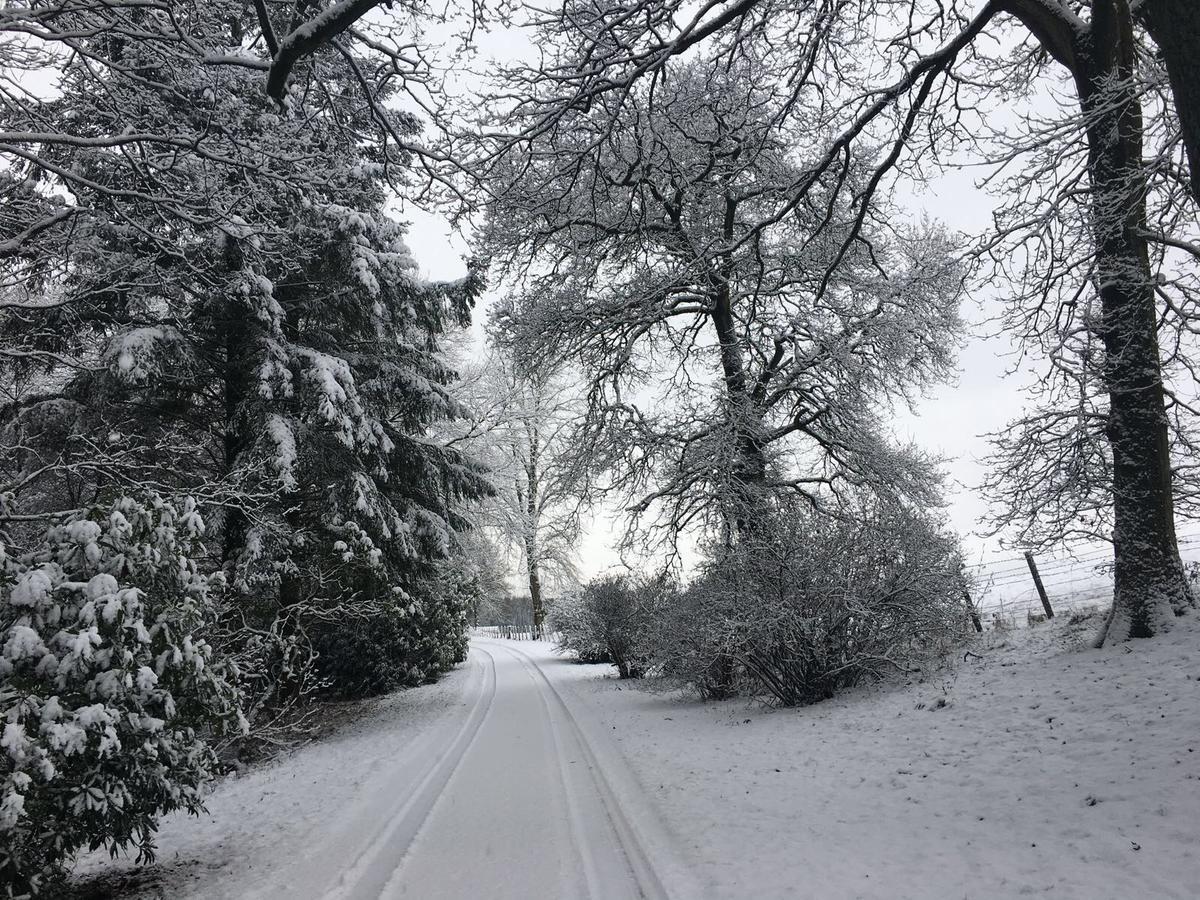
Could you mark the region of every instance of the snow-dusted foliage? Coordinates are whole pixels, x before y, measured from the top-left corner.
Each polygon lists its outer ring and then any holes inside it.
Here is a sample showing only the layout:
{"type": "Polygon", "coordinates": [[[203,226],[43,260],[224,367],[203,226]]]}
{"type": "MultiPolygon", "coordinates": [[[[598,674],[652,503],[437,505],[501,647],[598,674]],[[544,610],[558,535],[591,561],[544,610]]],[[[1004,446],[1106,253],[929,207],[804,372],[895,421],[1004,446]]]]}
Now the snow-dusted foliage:
{"type": "MultiPolygon", "coordinates": [[[[998,315],[1018,350],[1033,402],[998,436],[987,487],[1000,506],[995,524],[1016,545],[1050,546],[1077,535],[1112,542],[1115,611],[1105,639],[1118,642],[1165,632],[1198,605],[1182,574],[1176,521],[1196,515],[1197,266],[1196,202],[1200,197],[1200,92],[1195,91],[1200,22],[1189,0],[1020,0],[958,5],[961,15],[946,16],[941,0],[883,3],[714,2],[680,17],[676,0],[638,0],[629,4],[572,4],[534,24],[539,53],[502,71],[483,101],[477,165],[492,181],[496,242],[514,277],[540,282],[511,317],[531,345],[544,333],[609,376],[687,347],[703,335],[719,354],[733,418],[729,431],[755,451],[795,426],[792,442],[821,445],[831,466],[799,473],[798,491],[846,470],[855,484],[870,476],[871,446],[857,435],[895,374],[938,374],[939,355],[964,278],[1008,308],[998,315]],[[944,267],[920,231],[895,226],[914,217],[887,197],[917,196],[968,157],[998,199],[973,248],[954,235],[959,265],[944,267]],[[748,70],[751,88],[722,110],[722,80],[748,70]],[[690,68],[713,115],[705,122],[686,88],[690,68]],[[697,180],[706,181],[711,202],[697,214],[697,180]],[[854,307],[874,293],[882,319],[854,307]],[[781,300],[791,316],[770,321],[781,300]],[[877,340],[884,366],[869,362],[877,340]]],[[[703,481],[704,465],[673,465],[674,493],[656,498],[661,506],[703,481]]],[[[685,409],[671,428],[649,434],[664,448],[704,410],[685,409]]],[[[633,394],[618,383],[610,408],[633,394]]],[[[624,431],[646,426],[632,414],[624,431]]]]}
{"type": "Polygon", "coordinates": [[[650,625],[660,612],[666,599],[672,595],[671,585],[662,579],[636,580],[624,575],[605,575],[592,580],[579,591],[559,599],[551,609],[550,620],[551,628],[560,634],[559,650],[573,652],[582,662],[610,662],[615,665],[621,678],[641,678],[650,666],[650,625]]]}
{"type": "Polygon", "coordinates": [[[238,695],[229,672],[201,635],[211,624],[222,576],[202,574],[196,561],[205,527],[192,501],[173,505],[153,496],[140,500],[127,498],[51,527],[30,549],[20,552],[0,544],[0,860],[0,881],[10,892],[39,891],[80,847],[137,848],[142,858],[152,858],[156,816],[180,808],[195,812],[201,808],[201,788],[215,772],[216,755],[202,736],[239,720],[238,695]]]}
{"type": "MultiPolygon", "coordinates": [[[[590,481],[592,460],[583,434],[586,408],[581,386],[571,372],[542,360],[533,368],[518,365],[513,354],[494,344],[484,360],[471,366],[464,358],[464,392],[473,417],[453,430],[458,441],[487,464],[496,494],[476,506],[475,517],[480,526],[496,537],[510,558],[519,563],[529,599],[528,610],[512,610],[502,623],[526,622],[541,630],[545,616],[544,592],[577,585],[577,554],[586,510],[594,498],[590,481]]],[[[477,354],[477,348],[470,346],[464,356],[477,354]]]]}
{"type": "Polygon", "coordinates": [[[601,637],[593,614],[580,591],[568,593],[554,601],[549,611],[549,624],[551,631],[558,633],[557,650],[570,653],[578,660],[585,663],[606,663],[612,660],[601,637]]]}
{"type": "Polygon", "coordinates": [[[318,650],[317,670],[341,696],[361,696],[429,682],[467,657],[466,627],[469,610],[481,602],[481,586],[476,575],[457,558],[441,562],[405,590],[393,587],[389,595],[378,595],[360,609],[347,610],[347,618],[339,621],[321,620],[311,628],[313,646],[318,650]]]}
{"type": "Polygon", "coordinates": [[[964,582],[957,540],[943,531],[930,516],[895,504],[871,502],[837,520],[817,515],[799,505],[783,504],[740,536],[735,546],[717,548],[701,576],[656,617],[652,655],[664,674],[687,683],[704,696],[725,696],[739,691],[767,695],[785,706],[825,699],[841,688],[908,667],[913,661],[947,646],[965,631],[964,582]]]}

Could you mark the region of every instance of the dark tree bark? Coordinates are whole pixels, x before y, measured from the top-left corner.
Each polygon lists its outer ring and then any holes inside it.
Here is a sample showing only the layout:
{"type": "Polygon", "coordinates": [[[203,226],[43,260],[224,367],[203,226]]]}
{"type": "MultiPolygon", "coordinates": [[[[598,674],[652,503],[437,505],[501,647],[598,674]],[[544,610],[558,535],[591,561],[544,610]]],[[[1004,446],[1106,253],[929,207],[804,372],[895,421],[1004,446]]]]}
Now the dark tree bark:
{"type": "Polygon", "coordinates": [[[1146,0],[1139,9],[1139,15],[1160,51],[1167,70],[1187,156],[1193,196],[1200,202],[1200,4],[1193,0],[1146,0]]]}
{"type": "MultiPolygon", "coordinates": [[[[327,45],[357,22],[362,17],[387,0],[349,0],[327,7],[309,20],[296,23],[291,32],[278,41],[277,47],[269,49],[273,58],[268,74],[267,94],[281,104],[286,94],[288,76],[301,59],[327,45]]],[[[258,3],[260,22],[269,44],[274,40],[274,34],[267,16],[265,4],[258,3]]]]}
{"type": "Polygon", "coordinates": [[[535,541],[527,539],[526,544],[528,584],[529,584],[531,603],[532,623],[535,633],[540,633],[545,617],[541,582],[540,577],[540,569],[536,561],[537,548],[535,541]]]}
{"type": "Polygon", "coordinates": [[[1148,637],[1169,626],[1170,616],[1192,603],[1176,542],[1168,427],[1157,334],[1157,313],[1145,230],[1145,177],[1142,165],[1142,108],[1132,88],[1136,53],[1132,18],[1126,0],[1093,0],[1090,53],[1078,54],[1074,75],[1083,110],[1088,117],[1089,172],[1094,192],[1093,221],[1097,255],[1097,274],[1103,314],[1101,337],[1105,347],[1105,379],[1111,403],[1107,431],[1113,454],[1115,575],[1114,606],[1108,632],[1109,638],[1148,637]]]}
{"type": "MultiPolygon", "coordinates": [[[[756,508],[767,474],[766,453],[762,438],[763,427],[762,414],[750,387],[751,383],[737,323],[734,316],[731,280],[733,273],[733,260],[726,253],[712,279],[712,303],[710,318],[717,337],[722,374],[738,459],[732,473],[733,485],[732,509],[729,516],[733,521],[733,531],[740,535],[753,528],[758,518],[756,508]]],[[[726,197],[722,233],[727,246],[734,243],[737,203],[732,197],[726,197]]]]}
{"type": "Polygon", "coordinates": [[[531,607],[532,626],[536,635],[540,633],[544,619],[544,609],[540,576],[539,551],[537,536],[537,524],[539,520],[540,484],[538,441],[537,429],[535,425],[529,447],[530,453],[526,465],[527,492],[526,497],[527,532],[525,538],[525,546],[531,607]]]}
{"type": "Polygon", "coordinates": [[[1146,178],[1142,159],[1143,117],[1133,83],[1136,50],[1133,17],[1127,0],[1092,0],[1090,28],[1082,33],[1047,16],[1047,6],[1035,0],[1019,0],[1004,4],[1072,74],[1087,127],[1093,239],[1096,253],[1095,280],[1103,308],[1100,335],[1106,351],[1103,375],[1110,405],[1107,433],[1113,458],[1114,546],[1115,581],[1113,610],[1103,640],[1118,641],[1133,637],[1149,637],[1169,626],[1175,614],[1194,604],[1181,564],[1175,531],[1168,426],[1157,333],[1157,313],[1145,229],[1146,178]]]}

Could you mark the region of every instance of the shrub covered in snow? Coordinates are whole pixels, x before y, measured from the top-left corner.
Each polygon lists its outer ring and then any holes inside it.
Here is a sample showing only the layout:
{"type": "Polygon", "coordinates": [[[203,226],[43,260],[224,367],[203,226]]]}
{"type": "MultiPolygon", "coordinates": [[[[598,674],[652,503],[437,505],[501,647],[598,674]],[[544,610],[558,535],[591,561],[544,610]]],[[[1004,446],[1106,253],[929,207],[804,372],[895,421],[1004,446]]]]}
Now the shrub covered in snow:
{"type": "Polygon", "coordinates": [[[0,542],[0,709],[4,714],[0,748],[0,884],[12,894],[40,891],[60,873],[62,864],[79,848],[137,846],[142,859],[152,858],[156,816],[175,809],[200,810],[202,785],[215,773],[216,757],[202,735],[239,717],[237,691],[205,641],[195,636],[209,623],[219,577],[201,575],[192,556],[204,528],[192,501],[176,506],[154,497],[140,502],[125,497],[108,509],[50,527],[36,547],[14,554],[0,542]]]}
{"type": "Polygon", "coordinates": [[[396,588],[370,602],[361,602],[336,621],[322,621],[310,626],[318,674],[327,681],[333,693],[343,696],[368,696],[397,688],[430,682],[467,657],[467,611],[478,602],[478,585],[459,567],[449,561],[439,566],[436,573],[405,589],[396,588]]]}
{"type": "Polygon", "coordinates": [[[660,580],[635,581],[623,575],[608,575],[595,578],[578,593],[561,598],[551,608],[549,621],[552,629],[560,633],[559,650],[573,652],[583,662],[611,662],[616,666],[621,678],[639,678],[645,674],[649,664],[648,631],[668,586],[660,580]]]}
{"type": "Polygon", "coordinates": [[[697,581],[655,619],[654,658],[667,676],[678,678],[706,696],[720,697],[741,690],[769,695],[784,706],[826,699],[837,690],[906,666],[917,656],[939,648],[962,632],[964,619],[962,567],[957,543],[928,516],[895,504],[877,503],[851,517],[824,518],[789,504],[762,518],[706,565],[697,581]]]}
{"type": "Polygon", "coordinates": [[[580,662],[593,664],[613,662],[605,645],[598,637],[594,619],[581,592],[572,592],[559,597],[549,608],[548,619],[549,630],[558,634],[558,650],[573,653],[580,662]]]}

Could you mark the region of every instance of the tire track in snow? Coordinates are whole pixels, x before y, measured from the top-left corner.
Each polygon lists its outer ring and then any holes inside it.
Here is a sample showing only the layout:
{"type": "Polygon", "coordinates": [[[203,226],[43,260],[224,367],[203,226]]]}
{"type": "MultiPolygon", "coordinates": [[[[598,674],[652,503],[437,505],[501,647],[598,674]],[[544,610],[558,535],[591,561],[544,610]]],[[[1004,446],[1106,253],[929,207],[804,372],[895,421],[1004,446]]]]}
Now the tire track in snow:
{"type": "Polygon", "coordinates": [[[399,810],[376,834],[372,841],[342,873],[338,884],[325,893],[325,900],[376,900],[397,871],[433,808],[474,743],[492,707],[496,692],[495,659],[487,649],[475,646],[485,658],[483,677],[480,693],[459,730],[442,755],[432,754],[432,760],[399,810]]]}
{"type": "MultiPolygon", "coordinates": [[[[548,705],[552,726],[556,718],[565,724],[571,739],[577,744],[608,821],[628,868],[628,872],[637,888],[638,896],[644,900],[671,900],[671,896],[655,869],[638,833],[623,808],[590,742],[559,690],[547,676],[535,658],[515,647],[499,645],[504,650],[514,656],[530,674],[548,705]]],[[[607,896],[592,849],[579,833],[582,825],[576,819],[577,833],[576,843],[588,877],[589,891],[596,900],[606,900],[607,896]]],[[[568,801],[572,799],[573,789],[567,787],[568,801]]],[[[570,778],[563,772],[564,783],[570,778]]]]}
{"type": "Polygon", "coordinates": [[[549,696],[540,683],[539,672],[520,654],[510,653],[530,678],[536,689],[549,726],[555,753],[557,775],[569,813],[573,840],[572,845],[579,862],[589,896],[595,900],[605,900],[600,868],[587,836],[589,828],[582,807],[582,803],[568,769],[568,751],[564,744],[561,730],[555,726],[554,713],[549,696]]]}

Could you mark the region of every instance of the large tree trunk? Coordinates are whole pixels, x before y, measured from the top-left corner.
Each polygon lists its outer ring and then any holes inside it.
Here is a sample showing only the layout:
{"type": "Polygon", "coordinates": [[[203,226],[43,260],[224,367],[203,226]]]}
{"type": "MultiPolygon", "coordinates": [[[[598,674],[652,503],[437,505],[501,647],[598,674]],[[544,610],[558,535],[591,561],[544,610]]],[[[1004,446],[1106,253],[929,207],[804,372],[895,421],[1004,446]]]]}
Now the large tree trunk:
{"type": "Polygon", "coordinates": [[[1168,427],[1157,337],[1157,319],[1152,276],[1145,237],[1145,177],[1142,162],[1142,111],[1133,86],[1135,55],[1132,18],[1126,0],[1094,0],[1090,41],[1080,41],[1075,56],[1074,75],[1082,108],[1088,119],[1089,171],[1092,189],[1092,223],[1096,253],[1096,280],[1102,305],[1101,337],[1105,347],[1104,377],[1110,403],[1107,431],[1113,459],[1114,544],[1115,562],[1114,606],[1104,640],[1114,641],[1151,636],[1169,627],[1176,613],[1193,603],[1182,568],[1175,534],[1168,427]]]}
{"type": "Polygon", "coordinates": [[[540,462],[540,428],[536,425],[528,431],[529,451],[525,467],[526,483],[526,527],[525,546],[531,603],[532,624],[535,634],[540,634],[544,618],[544,612],[540,576],[540,549],[538,545],[538,530],[540,522],[541,483],[540,462]]]}
{"type": "MultiPolygon", "coordinates": [[[[731,532],[742,535],[756,526],[762,499],[762,490],[767,474],[766,452],[762,439],[763,426],[761,413],[751,393],[750,381],[738,327],[733,314],[733,302],[731,290],[732,260],[726,256],[713,283],[713,299],[710,318],[716,334],[736,459],[730,475],[732,494],[728,516],[734,523],[731,532]]],[[[732,243],[735,236],[735,216],[737,205],[733,199],[726,198],[723,228],[723,235],[727,243],[732,243]]]]}
{"type": "Polygon", "coordinates": [[[1195,0],[1146,0],[1141,9],[1141,16],[1150,34],[1160,51],[1166,67],[1188,159],[1192,194],[1200,203],[1200,3],[1195,0]]]}
{"type": "Polygon", "coordinates": [[[544,609],[539,566],[537,560],[537,548],[532,540],[526,540],[527,571],[531,602],[532,623],[535,634],[540,634],[544,620],[544,609]]]}
{"type": "Polygon", "coordinates": [[[729,537],[742,536],[753,531],[759,522],[767,471],[766,453],[762,440],[762,417],[749,390],[744,360],[729,304],[727,288],[720,292],[711,317],[717,334],[725,386],[725,396],[735,459],[729,475],[729,508],[725,514],[731,524],[729,537]]]}

